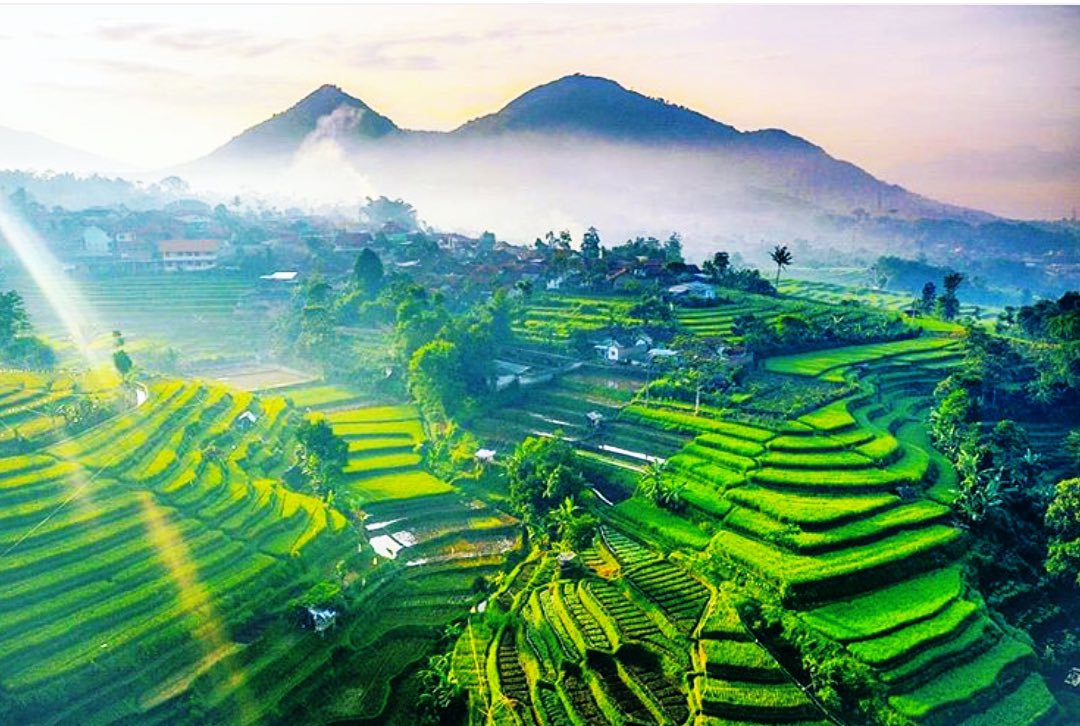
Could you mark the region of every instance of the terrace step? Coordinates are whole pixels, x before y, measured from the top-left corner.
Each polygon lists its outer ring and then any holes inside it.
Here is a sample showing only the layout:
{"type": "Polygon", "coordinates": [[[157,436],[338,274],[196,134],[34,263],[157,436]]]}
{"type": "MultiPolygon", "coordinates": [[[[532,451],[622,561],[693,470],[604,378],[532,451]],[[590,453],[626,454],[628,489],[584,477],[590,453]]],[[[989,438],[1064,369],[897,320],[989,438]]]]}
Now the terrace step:
{"type": "Polygon", "coordinates": [[[804,605],[832,600],[865,592],[888,582],[895,582],[940,566],[954,557],[963,537],[960,530],[942,525],[933,525],[921,529],[900,532],[870,544],[813,556],[793,554],[725,529],[715,535],[713,546],[739,565],[764,576],[776,586],[785,602],[798,602],[804,605]]]}
{"type": "Polygon", "coordinates": [[[784,723],[814,719],[822,713],[798,686],[791,682],[771,684],[753,683],[715,679],[708,676],[697,676],[694,684],[695,692],[705,715],[737,720],[770,723],[784,723]]]}
{"type": "Polygon", "coordinates": [[[806,531],[789,523],[784,523],[756,510],[739,507],[734,507],[724,520],[726,526],[744,535],[771,542],[788,550],[806,555],[823,554],[875,542],[902,531],[921,528],[941,522],[949,516],[950,510],[942,504],[925,501],[918,501],[907,504],[903,504],[865,518],[849,522],[833,528],[806,531]]]}
{"type": "Polygon", "coordinates": [[[995,726],[999,724],[1008,724],[1012,726],[1035,726],[1059,709],[1058,704],[1042,677],[1037,673],[1032,673],[1013,690],[981,713],[975,714],[961,722],[958,726],[995,726]]]}
{"type": "Polygon", "coordinates": [[[906,717],[934,726],[954,722],[957,718],[978,713],[999,693],[1010,687],[1025,668],[1031,668],[1036,657],[1030,647],[1016,640],[1007,637],[975,659],[948,671],[934,680],[909,692],[889,697],[889,704],[906,717]]]}

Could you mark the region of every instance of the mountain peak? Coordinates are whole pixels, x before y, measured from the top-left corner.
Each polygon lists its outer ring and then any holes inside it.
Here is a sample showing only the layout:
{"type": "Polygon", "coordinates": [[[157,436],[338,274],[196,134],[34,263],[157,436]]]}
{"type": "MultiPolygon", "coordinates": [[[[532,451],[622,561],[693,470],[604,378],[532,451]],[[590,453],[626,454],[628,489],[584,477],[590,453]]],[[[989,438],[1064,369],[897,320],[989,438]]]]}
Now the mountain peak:
{"type": "Polygon", "coordinates": [[[566,76],[531,89],[512,101],[497,113],[474,120],[461,127],[458,132],[468,135],[493,135],[511,132],[521,133],[562,134],[596,137],[609,140],[669,144],[722,142],[738,138],[739,132],[732,127],[685,108],[632,91],[610,79],[578,73],[566,76]]]}
{"type": "Polygon", "coordinates": [[[351,138],[338,139],[343,142],[380,138],[401,131],[390,119],[381,115],[359,99],[348,94],[335,84],[324,84],[284,111],[276,114],[267,120],[246,130],[213,153],[211,157],[217,159],[245,157],[254,159],[292,154],[307,137],[319,127],[319,121],[342,108],[352,109],[358,112],[354,121],[349,128],[348,134],[351,138]]]}
{"type": "Polygon", "coordinates": [[[284,113],[288,113],[301,110],[314,113],[318,116],[326,115],[342,105],[359,108],[368,109],[367,105],[360,100],[346,93],[338,86],[330,84],[324,84],[306,96],[284,113]]]}

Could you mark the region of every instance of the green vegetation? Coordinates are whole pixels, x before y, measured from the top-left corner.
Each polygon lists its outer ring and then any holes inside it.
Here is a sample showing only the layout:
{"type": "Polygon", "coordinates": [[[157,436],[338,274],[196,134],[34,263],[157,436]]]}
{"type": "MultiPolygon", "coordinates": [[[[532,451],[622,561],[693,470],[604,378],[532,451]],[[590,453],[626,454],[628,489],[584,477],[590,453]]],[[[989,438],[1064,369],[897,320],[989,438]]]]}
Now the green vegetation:
{"type": "MultiPolygon", "coordinates": [[[[1076,648],[1061,633],[1070,594],[1077,532],[1068,448],[1051,470],[1035,442],[1058,435],[987,416],[1043,392],[1071,387],[1066,353],[1010,352],[975,328],[949,337],[871,307],[794,299],[800,283],[785,281],[781,298],[758,272],[733,271],[725,254],[714,255],[698,279],[682,260],[680,239],[640,238],[602,255],[593,229],[580,256],[561,232],[537,241],[534,253],[569,281],[573,291],[540,294],[527,285],[447,295],[438,276],[410,278],[375,253],[362,253],[342,278],[312,276],[295,288],[278,325],[279,344],[322,372],[266,398],[221,386],[147,377],[138,348],[99,384],[61,374],[6,373],[0,377],[0,601],[0,717],[108,722],[667,723],[960,723],[983,714],[1025,725],[1060,713],[1038,667],[1066,662],[1076,648]],[[643,273],[625,293],[607,275],[645,263],[663,280],[710,279],[719,292],[717,301],[680,301],[643,273]],[[628,364],[599,360],[596,335],[643,339],[628,364]],[[1012,530],[1021,534],[1026,551],[994,561],[1012,530]],[[1046,607],[1041,619],[1013,603],[1034,593],[1046,607]],[[135,407],[129,386],[146,385],[149,401],[135,407]],[[996,577],[1035,562],[1028,579],[996,577]]],[[[1042,345],[1068,347],[1071,301],[1024,315],[1042,345]]],[[[926,296],[945,318],[959,314],[956,278],[926,296]]],[[[777,280],[792,260],[776,247],[777,280]]]]}

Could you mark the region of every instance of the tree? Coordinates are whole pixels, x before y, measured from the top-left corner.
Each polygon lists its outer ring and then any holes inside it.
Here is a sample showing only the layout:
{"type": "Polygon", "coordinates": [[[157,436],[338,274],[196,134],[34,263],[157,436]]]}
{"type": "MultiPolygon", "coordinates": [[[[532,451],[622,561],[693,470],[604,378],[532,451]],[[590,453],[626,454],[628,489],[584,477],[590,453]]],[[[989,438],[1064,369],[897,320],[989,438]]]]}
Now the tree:
{"type": "Polygon", "coordinates": [[[730,270],[730,256],[728,252],[724,251],[719,251],[714,254],[712,258],[705,261],[702,267],[705,273],[711,276],[714,282],[720,282],[727,276],[730,270]]]}
{"type": "Polygon", "coordinates": [[[1047,511],[1045,521],[1051,535],[1048,558],[1046,564],[1047,571],[1053,575],[1066,575],[1074,578],[1080,586],[1080,478],[1062,480],[1056,485],[1053,497],[1047,511]]]}
{"type": "Polygon", "coordinates": [[[958,288],[965,278],[962,273],[954,272],[950,272],[944,276],[943,284],[944,292],[938,299],[938,311],[942,318],[946,320],[954,320],[959,314],[959,301],[956,292],[958,288]]]}
{"type": "Polygon", "coordinates": [[[574,499],[584,486],[584,479],[579,470],[574,449],[559,436],[549,437],[528,437],[521,442],[505,463],[509,484],[510,501],[515,510],[528,522],[539,523],[568,497],[574,499]]]}
{"type": "Polygon", "coordinates": [[[306,420],[301,423],[296,432],[297,449],[296,453],[299,466],[312,490],[325,498],[331,497],[338,488],[348,456],[348,445],[344,439],[336,435],[328,422],[321,418],[315,421],[306,420]]]}
{"type": "Polygon", "coordinates": [[[418,229],[417,212],[412,205],[400,199],[391,200],[383,195],[375,199],[368,197],[360,212],[361,221],[366,223],[372,230],[381,230],[386,224],[395,224],[406,232],[411,232],[418,229]]]}
{"type": "Polygon", "coordinates": [[[596,228],[590,226],[583,236],[581,246],[581,255],[586,264],[590,264],[599,259],[601,243],[600,237],[596,228]]]}
{"type": "Polygon", "coordinates": [[[6,347],[17,337],[27,334],[30,330],[30,324],[21,295],[16,290],[0,293],[0,347],[6,347]]]}
{"type": "Polygon", "coordinates": [[[366,247],[358,255],[354,267],[354,279],[358,287],[366,297],[370,298],[377,294],[381,287],[384,274],[383,264],[377,253],[366,247]]]}
{"type": "Polygon", "coordinates": [[[769,254],[771,259],[777,266],[776,280],[774,284],[778,285],[780,276],[782,269],[790,265],[793,260],[793,256],[786,246],[777,244],[769,254]]]}
{"type": "Polygon", "coordinates": [[[932,281],[928,281],[923,285],[919,309],[921,313],[928,314],[933,312],[936,296],[936,286],[932,281]]]}
{"type": "Polygon", "coordinates": [[[427,667],[420,671],[418,675],[421,686],[421,692],[417,699],[417,705],[421,723],[425,726],[441,723],[446,713],[460,704],[464,691],[453,671],[451,654],[443,653],[429,657],[427,667]]]}
{"type": "Polygon", "coordinates": [[[682,247],[682,239],[678,232],[672,232],[668,239],[664,244],[664,254],[667,262],[683,262],[682,247]]]}
{"type": "Polygon", "coordinates": [[[112,356],[114,366],[122,378],[126,378],[133,366],[133,361],[124,349],[125,341],[120,330],[112,330],[114,349],[112,356]]]}
{"type": "Polygon", "coordinates": [[[126,377],[132,368],[133,367],[133,363],[129,355],[123,349],[114,351],[112,357],[114,365],[121,377],[126,377]]]}
{"type": "Polygon", "coordinates": [[[650,462],[643,470],[637,484],[637,494],[656,505],[675,512],[682,511],[685,507],[685,500],[681,497],[685,487],[685,482],[681,480],[675,480],[665,476],[665,465],[657,462],[650,462]]]}
{"type": "Polygon", "coordinates": [[[458,347],[446,339],[437,339],[423,345],[414,352],[409,361],[409,384],[413,395],[422,409],[432,418],[442,421],[448,420],[463,404],[467,394],[462,367],[462,358],[458,347]]]}

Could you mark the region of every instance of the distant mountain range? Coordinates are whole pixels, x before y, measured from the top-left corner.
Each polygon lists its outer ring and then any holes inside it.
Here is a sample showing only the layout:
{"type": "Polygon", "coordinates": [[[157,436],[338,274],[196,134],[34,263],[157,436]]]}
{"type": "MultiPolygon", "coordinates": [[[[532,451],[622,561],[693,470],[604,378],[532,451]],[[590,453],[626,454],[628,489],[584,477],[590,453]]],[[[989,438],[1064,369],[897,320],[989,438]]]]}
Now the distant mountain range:
{"type": "Polygon", "coordinates": [[[96,155],[49,139],[34,133],[22,131],[0,126],[0,170],[18,170],[40,172],[48,171],[61,172],[84,173],[116,171],[123,168],[122,164],[96,155]]]}
{"type": "Polygon", "coordinates": [[[878,179],[853,164],[834,158],[817,145],[780,129],[742,131],[697,112],[634,92],[609,79],[583,75],[571,75],[527,91],[497,112],[469,122],[448,133],[409,131],[334,85],[324,85],[288,109],[238,135],[210,155],[183,170],[189,172],[249,165],[256,168],[280,167],[317,139],[332,140],[344,153],[363,160],[364,174],[408,195],[412,188],[448,174],[440,166],[453,164],[452,174],[477,194],[489,186],[492,176],[523,182],[550,191],[561,169],[556,161],[573,166],[578,159],[625,170],[612,179],[595,178],[597,184],[619,185],[627,180],[626,170],[642,177],[642,187],[689,186],[692,198],[735,212],[848,214],[860,208],[872,214],[890,213],[908,218],[956,219],[975,222],[993,219],[993,215],[932,200],[878,179]],[[715,199],[701,198],[708,187],[716,192],[715,199]]]}
{"type": "MultiPolygon", "coordinates": [[[[581,230],[595,224],[610,240],[641,234],[665,235],[679,229],[703,254],[717,244],[756,249],[764,239],[818,239],[831,245],[854,241],[849,231],[840,239],[830,217],[864,215],[980,223],[997,219],[994,215],[933,200],[876,178],[852,163],[837,159],[812,142],[779,129],[743,131],[694,111],[632,91],[609,79],[577,74],[542,85],[515,98],[499,111],[473,120],[450,132],[410,131],[334,85],[323,85],[289,108],[240,133],[206,157],[155,174],[179,174],[195,188],[220,196],[252,195],[283,204],[354,202],[381,194],[413,202],[429,224],[465,232],[492,229],[512,240],[527,241],[549,229],[581,230]]],[[[117,170],[116,164],[34,135],[0,129],[0,167],[79,172],[117,170]]]]}

